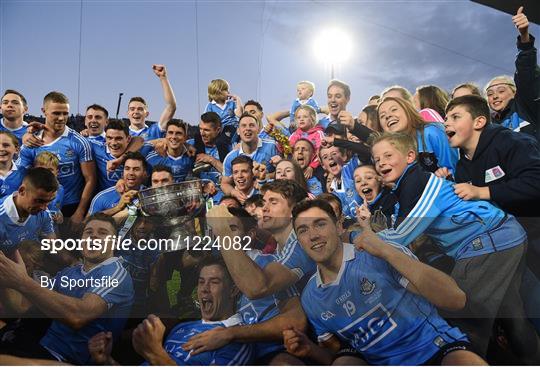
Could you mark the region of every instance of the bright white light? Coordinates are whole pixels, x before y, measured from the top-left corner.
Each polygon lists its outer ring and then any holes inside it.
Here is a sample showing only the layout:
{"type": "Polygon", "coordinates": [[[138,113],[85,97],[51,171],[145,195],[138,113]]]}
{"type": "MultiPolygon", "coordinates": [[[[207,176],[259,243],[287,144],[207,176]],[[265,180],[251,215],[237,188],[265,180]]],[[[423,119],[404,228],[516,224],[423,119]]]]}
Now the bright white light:
{"type": "Polygon", "coordinates": [[[315,55],[327,65],[334,65],[342,63],[350,58],[352,47],[352,42],[350,37],[347,33],[335,28],[333,29],[328,29],[321,32],[315,40],[314,45],[315,55]]]}

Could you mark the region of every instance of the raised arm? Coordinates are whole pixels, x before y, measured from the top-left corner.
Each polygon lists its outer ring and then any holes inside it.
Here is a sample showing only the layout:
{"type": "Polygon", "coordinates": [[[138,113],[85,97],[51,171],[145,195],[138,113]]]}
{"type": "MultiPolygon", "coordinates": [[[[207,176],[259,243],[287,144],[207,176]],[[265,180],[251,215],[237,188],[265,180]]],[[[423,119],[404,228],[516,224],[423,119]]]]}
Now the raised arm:
{"type": "MultiPolygon", "coordinates": [[[[251,299],[255,299],[264,297],[285,289],[294,284],[298,279],[297,275],[279,262],[273,262],[269,264],[263,269],[256,263],[242,250],[235,250],[231,248],[226,250],[222,246],[221,253],[229,271],[236,285],[242,293],[251,299]]],[[[222,206],[214,206],[207,214],[207,218],[208,224],[212,230],[213,234],[221,238],[232,237],[235,235],[230,228],[229,221],[232,216],[226,207],[222,206]]]]}
{"type": "Polygon", "coordinates": [[[160,129],[163,131],[165,130],[167,122],[172,119],[176,110],[176,100],[172,88],[168,79],[165,65],[158,65],[154,64],[152,68],[154,72],[159,78],[162,87],[165,104],[165,107],[160,117],[159,122],[160,129]]]}

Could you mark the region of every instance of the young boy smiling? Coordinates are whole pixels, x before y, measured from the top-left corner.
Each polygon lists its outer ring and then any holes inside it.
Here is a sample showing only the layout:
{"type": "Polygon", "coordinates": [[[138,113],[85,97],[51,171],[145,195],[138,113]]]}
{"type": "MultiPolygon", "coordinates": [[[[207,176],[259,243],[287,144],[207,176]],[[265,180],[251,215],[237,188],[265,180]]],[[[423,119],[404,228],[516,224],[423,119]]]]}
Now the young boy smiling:
{"type": "MultiPolygon", "coordinates": [[[[423,233],[431,237],[444,252],[455,259],[456,263],[451,275],[467,295],[467,306],[455,321],[461,329],[467,332],[473,344],[482,355],[486,352],[493,321],[500,309],[511,310],[511,317],[525,318],[519,291],[524,264],[523,259],[526,243],[526,233],[514,217],[505,213],[500,209],[485,201],[464,201],[454,193],[453,183],[422,170],[416,162],[417,156],[415,142],[410,136],[401,133],[387,134],[376,137],[372,143],[372,153],[377,171],[386,183],[395,185],[392,190],[398,201],[395,212],[397,219],[394,227],[378,233],[379,237],[388,242],[406,246],[423,233]]],[[[531,326],[531,338],[536,338],[531,326]]],[[[362,234],[355,242],[362,241],[362,234]]]]}

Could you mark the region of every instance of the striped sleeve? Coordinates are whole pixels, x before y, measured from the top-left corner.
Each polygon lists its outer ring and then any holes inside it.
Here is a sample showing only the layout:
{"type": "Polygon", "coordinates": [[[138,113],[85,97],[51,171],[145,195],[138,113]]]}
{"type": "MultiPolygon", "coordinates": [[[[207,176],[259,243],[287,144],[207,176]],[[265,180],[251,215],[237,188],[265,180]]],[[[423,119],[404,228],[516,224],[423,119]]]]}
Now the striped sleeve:
{"type": "Polygon", "coordinates": [[[129,274],[119,261],[116,261],[102,268],[99,276],[110,280],[110,282],[104,283],[89,290],[89,292],[97,295],[103,299],[107,304],[109,309],[116,304],[126,303],[132,298],[133,292],[133,288],[129,274]],[[118,283],[112,283],[113,280],[118,283]]]}
{"type": "Polygon", "coordinates": [[[387,229],[377,233],[382,240],[403,246],[408,246],[411,242],[424,233],[440,213],[440,209],[436,205],[437,199],[443,185],[443,179],[438,178],[432,174],[420,198],[404,220],[394,229],[387,229]]]}
{"type": "Polygon", "coordinates": [[[93,159],[92,149],[88,140],[79,134],[74,131],[72,131],[72,136],[73,138],[76,143],[76,151],[78,152],[79,156],[79,163],[88,162],[88,161],[92,161],[93,159]]]}

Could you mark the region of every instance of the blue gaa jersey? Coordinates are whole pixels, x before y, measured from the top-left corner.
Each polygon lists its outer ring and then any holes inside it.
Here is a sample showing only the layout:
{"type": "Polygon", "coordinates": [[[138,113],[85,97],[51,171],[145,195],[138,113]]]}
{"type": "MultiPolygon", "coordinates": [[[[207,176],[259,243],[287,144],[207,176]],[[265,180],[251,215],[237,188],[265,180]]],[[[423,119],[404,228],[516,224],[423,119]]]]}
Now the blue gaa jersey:
{"type": "MultiPolygon", "coordinates": [[[[211,166],[211,168],[207,171],[199,173],[199,178],[203,180],[206,179],[213,181],[217,185],[219,185],[222,173],[218,171],[215,167],[211,166]]],[[[216,146],[211,147],[205,146],[205,154],[206,154],[220,161],[221,161],[218,150],[216,146]]],[[[194,139],[190,139],[185,143],[194,147],[195,145],[194,139]]]]}
{"type": "Polygon", "coordinates": [[[16,165],[28,168],[32,166],[36,156],[43,151],[47,151],[53,153],[59,158],[58,177],[59,183],[65,187],[64,205],[67,205],[79,203],[85,182],[81,167],[81,163],[89,162],[93,160],[90,144],[86,139],[70,128],[66,127],[63,134],[59,138],[52,142],[44,145],[38,148],[30,148],[23,145],[16,165]]]}
{"type": "Polygon", "coordinates": [[[157,165],[164,165],[170,167],[174,178],[175,182],[183,182],[186,178],[192,171],[194,163],[194,158],[189,156],[186,151],[181,155],[177,157],[172,157],[171,155],[167,155],[167,157],[163,157],[156,152],[152,151],[146,156],[146,160],[149,166],[153,167],[157,165]]]}
{"type": "Polygon", "coordinates": [[[171,358],[175,361],[177,365],[195,365],[200,366],[219,365],[223,366],[228,365],[246,365],[251,364],[252,358],[252,344],[230,343],[223,347],[216,350],[201,353],[194,356],[182,349],[182,346],[192,337],[206,331],[211,330],[217,327],[229,327],[241,324],[241,318],[237,314],[223,321],[207,322],[200,320],[182,323],[176,326],[167,337],[164,343],[164,348],[171,358]]]}
{"type": "Polygon", "coordinates": [[[89,208],[88,215],[90,215],[115,207],[119,203],[121,196],[116,190],[115,185],[98,193],[93,199],[91,203],[89,208]]]}
{"type": "Polygon", "coordinates": [[[308,191],[312,194],[316,196],[317,196],[323,193],[322,185],[318,178],[314,176],[313,176],[307,180],[308,191]]]}
{"type": "Polygon", "coordinates": [[[348,162],[343,165],[341,173],[342,178],[354,182],[354,173],[355,169],[361,165],[361,163],[357,155],[355,154],[350,158],[348,162]]]}
{"type": "Polygon", "coordinates": [[[437,159],[439,168],[444,167],[449,168],[453,174],[456,168],[457,162],[459,158],[458,149],[450,147],[448,139],[445,132],[444,126],[440,123],[435,122],[433,123],[428,123],[424,124],[423,137],[421,132],[417,130],[417,140],[418,152],[420,153],[424,152],[433,153],[437,159]]]}
{"type": "Polygon", "coordinates": [[[111,331],[115,340],[120,336],[126,321],[129,316],[133,298],[133,287],[130,275],[122,266],[118,258],[112,257],[86,272],[81,264],[61,270],[55,277],[54,290],[63,295],[80,299],[87,293],[91,293],[100,297],[107,305],[107,311],[97,319],[93,320],[79,330],[75,330],[55,319],[39,343],[53,355],[63,361],[81,365],[93,364],[87,347],[89,339],[99,332],[106,331],[111,331]],[[69,280],[80,280],[89,286],[69,287],[69,280]],[[92,278],[93,282],[87,281],[92,278]]]}
{"type": "Polygon", "coordinates": [[[337,121],[332,119],[330,115],[328,115],[323,118],[319,120],[318,124],[322,126],[325,130],[332,122],[337,121]]]}
{"type": "MultiPolygon", "coordinates": [[[[299,295],[294,287],[286,291],[262,298],[253,300],[248,299],[245,295],[242,295],[238,303],[238,312],[241,316],[244,324],[254,324],[266,321],[280,314],[279,307],[279,303],[290,298],[299,295]]],[[[275,342],[260,342],[253,345],[254,352],[253,359],[257,360],[270,353],[284,349],[283,343],[275,342]]],[[[276,256],[269,254],[263,254],[257,250],[246,252],[253,261],[263,269],[270,263],[276,260],[276,256]]]]}
{"type": "Polygon", "coordinates": [[[266,166],[267,172],[272,172],[275,170],[274,166],[270,163],[270,159],[274,156],[279,154],[277,147],[275,142],[258,139],[258,144],[256,149],[253,153],[249,154],[244,153],[242,149],[242,142],[239,148],[232,151],[226,156],[223,163],[224,169],[224,176],[231,177],[232,175],[232,161],[240,155],[244,155],[248,156],[253,159],[253,161],[267,165],[266,166]]]}
{"type": "Polygon", "coordinates": [[[396,227],[387,229],[377,233],[384,241],[396,243],[407,247],[411,242],[424,233],[433,239],[437,244],[447,255],[456,259],[468,258],[500,251],[520,245],[525,241],[526,237],[525,231],[513,216],[507,214],[489,202],[481,200],[466,201],[459,198],[454,192],[453,182],[437,177],[433,174],[425,172],[416,163],[408,166],[394,187],[393,192],[399,190],[402,185],[404,191],[408,187],[422,185],[422,177],[428,178],[423,190],[419,189],[421,195],[407,215],[401,213],[400,203],[405,199],[397,192],[398,202],[394,216],[400,219],[396,227]]]}
{"type": "Polygon", "coordinates": [[[289,119],[290,117],[290,122],[293,122],[294,120],[296,110],[302,105],[308,105],[312,107],[313,107],[316,112],[317,113],[321,113],[320,108],[317,103],[313,97],[311,97],[306,100],[302,101],[298,98],[296,98],[292,105],[290,110],[290,114],[289,119]]]}
{"type": "Polygon", "coordinates": [[[364,251],[356,251],[352,244],[344,244],[342,264],[336,280],[330,283],[323,284],[319,271],[308,281],[301,298],[302,305],[308,319],[313,326],[320,342],[326,341],[333,335],[348,343],[360,353],[370,365],[421,365],[429,360],[446,344],[458,341],[468,341],[458,328],[451,328],[438,314],[434,306],[422,297],[406,290],[409,281],[402,276],[384,260],[375,257],[364,251]]]}
{"type": "Polygon", "coordinates": [[[101,133],[103,134],[95,136],[91,136],[85,137],[91,142],[95,142],[105,144],[106,139],[105,137],[105,133],[101,133]]]}
{"type": "Polygon", "coordinates": [[[18,168],[16,164],[13,161],[11,170],[4,176],[0,176],[0,199],[17,191],[21,184],[25,175],[26,170],[22,167],[18,168]]]}
{"type": "Polygon", "coordinates": [[[223,127],[228,126],[234,126],[236,129],[238,126],[238,122],[239,120],[235,113],[236,106],[236,102],[232,100],[227,100],[225,104],[221,106],[214,101],[208,103],[206,107],[204,112],[213,112],[217,113],[220,117],[221,121],[223,127]]]}
{"type": "Polygon", "coordinates": [[[120,165],[117,169],[111,172],[107,172],[107,162],[116,159],[115,157],[111,155],[108,146],[104,143],[100,143],[95,140],[89,140],[91,144],[92,152],[95,160],[97,177],[98,181],[97,190],[101,191],[111,187],[115,186],[118,180],[123,177],[124,166],[120,165]]]}
{"type": "Polygon", "coordinates": [[[52,215],[56,214],[60,212],[63,205],[64,196],[64,192],[65,192],[64,188],[60,183],[54,199],[54,200],[50,202],[47,208],[51,215],[52,215]]]}
{"type": "Polygon", "coordinates": [[[142,137],[146,141],[162,138],[165,136],[165,131],[160,128],[159,122],[155,122],[151,126],[145,125],[145,127],[139,130],[133,129],[131,125],[129,127],[129,132],[131,136],[135,136],[142,137]]]}
{"type": "Polygon", "coordinates": [[[6,131],[12,133],[18,139],[20,147],[21,145],[22,147],[22,141],[23,135],[27,132],[28,124],[25,120],[23,123],[21,127],[14,129],[9,128],[4,124],[4,120],[0,118],[0,131],[6,131]]]}
{"type": "Polygon", "coordinates": [[[280,250],[276,249],[277,261],[289,269],[298,276],[299,280],[305,276],[310,276],[316,271],[316,265],[314,261],[307,256],[297,239],[296,233],[293,229],[284,246],[280,250]]]}
{"type": "Polygon", "coordinates": [[[344,178],[342,172],[342,177],[341,184],[338,184],[336,178],[332,181],[330,186],[332,190],[332,194],[338,197],[342,205],[342,210],[345,217],[350,218],[356,218],[356,207],[362,205],[363,200],[356,191],[354,183],[354,180],[344,178]]]}
{"type": "Polygon", "coordinates": [[[54,230],[53,221],[48,211],[42,211],[35,215],[30,215],[22,222],[14,203],[14,196],[16,192],[0,199],[0,250],[6,254],[10,254],[16,250],[20,242],[24,240],[29,240],[38,241],[42,238],[54,234],[54,230]]]}

